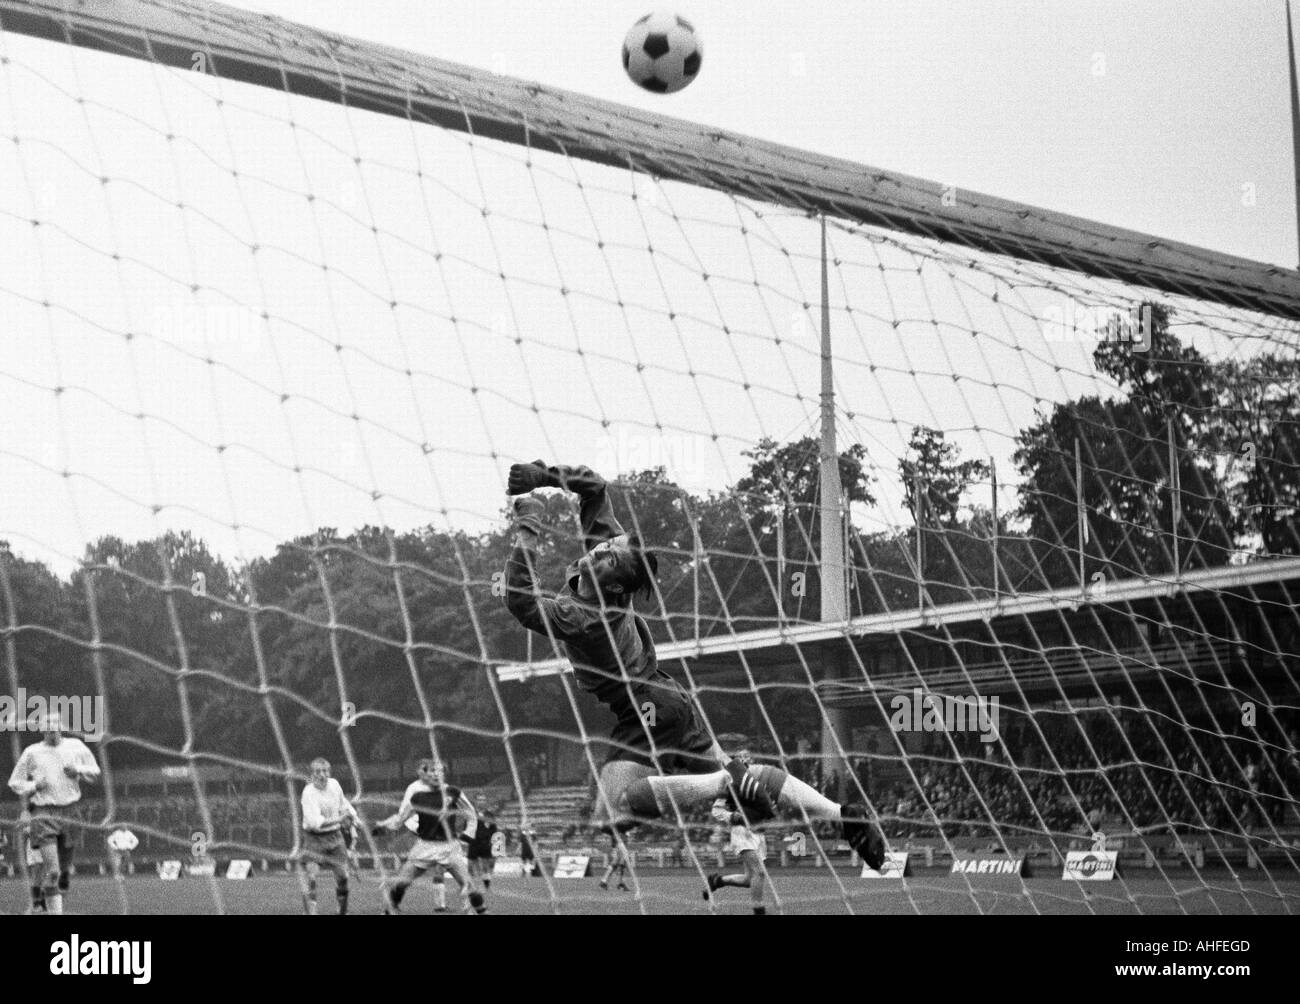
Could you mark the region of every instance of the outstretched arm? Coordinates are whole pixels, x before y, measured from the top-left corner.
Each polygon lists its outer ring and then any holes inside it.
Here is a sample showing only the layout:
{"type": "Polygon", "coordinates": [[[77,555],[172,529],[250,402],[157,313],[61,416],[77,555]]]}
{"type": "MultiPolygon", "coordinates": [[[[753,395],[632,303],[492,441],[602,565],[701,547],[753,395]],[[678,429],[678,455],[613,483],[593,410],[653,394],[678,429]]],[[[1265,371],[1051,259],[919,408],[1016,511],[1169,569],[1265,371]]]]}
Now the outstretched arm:
{"type": "Polygon", "coordinates": [[[586,551],[603,541],[625,533],[614,514],[605,479],[588,467],[581,465],[548,465],[539,460],[529,464],[516,464],[511,467],[508,480],[508,495],[521,495],[542,487],[558,487],[577,494],[580,500],[580,522],[583,535],[583,546],[586,551]]]}
{"type": "Polygon", "coordinates": [[[507,563],[505,575],[505,599],[508,610],[525,627],[538,633],[563,640],[573,636],[576,631],[561,602],[554,598],[541,595],[534,579],[534,568],[544,503],[529,494],[514,499],[514,547],[507,563]]]}

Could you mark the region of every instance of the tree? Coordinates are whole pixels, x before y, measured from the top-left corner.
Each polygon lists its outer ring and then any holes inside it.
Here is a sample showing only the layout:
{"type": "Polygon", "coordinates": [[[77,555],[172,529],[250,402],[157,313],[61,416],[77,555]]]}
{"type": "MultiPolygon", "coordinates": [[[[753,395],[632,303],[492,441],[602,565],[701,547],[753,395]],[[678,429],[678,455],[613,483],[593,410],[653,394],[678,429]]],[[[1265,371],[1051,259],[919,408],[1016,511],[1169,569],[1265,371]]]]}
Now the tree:
{"type": "Polygon", "coordinates": [[[990,466],[982,460],[958,461],[958,447],[945,441],[944,432],[917,425],[913,429],[906,457],[899,462],[899,473],[904,485],[904,504],[913,514],[914,522],[929,526],[956,527],[960,498],[972,484],[989,476],[990,466]],[[924,484],[924,493],[919,514],[917,510],[917,488],[924,484]]]}
{"type": "Polygon", "coordinates": [[[1230,360],[1220,366],[1217,382],[1221,395],[1219,448],[1223,457],[1228,494],[1239,517],[1237,526],[1245,542],[1257,539],[1267,554],[1300,554],[1300,359],[1263,355],[1244,362],[1230,360]]]}
{"type": "MultiPolygon", "coordinates": [[[[809,436],[781,445],[766,436],[752,449],[741,454],[751,460],[750,470],[731,490],[746,506],[765,507],[784,505],[809,511],[818,504],[820,496],[820,442],[816,437],[809,436]]],[[[876,504],[870,490],[871,476],[864,468],[866,449],[861,443],[856,443],[839,453],[839,471],[842,490],[848,503],[876,504]]]]}
{"type": "Polygon", "coordinates": [[[1123,577],[1173,571],[1174,490],[1169,458],[1169,430],[1173,429],[1181,514],[1177,527],[1182,569],[1225,563],[1231,555],[1238,523],[1216,477],[1216,445],[1223,437],[1216,420],[1218,369],[1168,331],[1168,311],[1156,304],[1151,310],[1151,341],[1148,352],[1136,352],[1130,343],[1102,342],[1093,354],[1098,370],[1114,378],[1127,397],[1104,399],[1094,396],[1058,404],[1018,436],[1014,457],[1023,478],[1020,489],[1021,513],[1027,520],[1049,586],[1077,581],[1079,499],[1081,493],[1088,524],[1085,576],[1091,568],[1116,566],[1123,577]],[[1077,440],[1083,475],[1082,484],[1076,484],[1074,447],[1077,440]]]}

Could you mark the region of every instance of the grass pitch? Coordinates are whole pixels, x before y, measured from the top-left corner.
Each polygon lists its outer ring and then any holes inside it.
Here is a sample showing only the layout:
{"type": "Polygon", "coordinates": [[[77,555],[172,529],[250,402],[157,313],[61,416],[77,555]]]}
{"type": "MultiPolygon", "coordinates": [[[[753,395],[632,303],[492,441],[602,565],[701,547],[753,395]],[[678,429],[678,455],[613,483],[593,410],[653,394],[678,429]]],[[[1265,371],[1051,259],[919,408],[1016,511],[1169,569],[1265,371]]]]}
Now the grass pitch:
{"type": "MultiPolygon", "coordinates": [[[[774,870],[766,902],[771,914],[1207,914],[1300,913],[1300,882],[1274,883],[1265,878],[1238,879],[1226,873],[1173,875],[1167,880],[1145,877],[1100,883],[1076,883],[1048,877],[966,876],[929,872],[904,880],[863,880],[852,872],[774,870]]],[[[656,872],[640,872],[631,892],[601,891],[595,879],[494,878],[487,898],[491,915],[749,914],[748,890],[720,890],[711,906],[701,896],[703,881],[688,871],[656,872]]],[[[75,877],[66,910],[74,914],[200,915],[224,912],[236,915],[303,915],[298,883],[292,875],[256,872],[247,882],[187,877],[166,883],[153,875],[137,875],[119,882],[99,876],[75,877]]],[[[379,877],[371,872],[352,882],[351,914],[380,914],[379,877]]],[[[430,882],[424,878],[411,889],[402,905],[404,916],[436,916],[430,882]]],[[[17,879],[0,881],[0,913],[23,913],[27,892],[17,879]]],[[[323,874],[319,894],[321,913],[334,913],[333,882],[323,874]]],[[[452,917],[463,902],[450,879],[447,885],[452,917]]]]}

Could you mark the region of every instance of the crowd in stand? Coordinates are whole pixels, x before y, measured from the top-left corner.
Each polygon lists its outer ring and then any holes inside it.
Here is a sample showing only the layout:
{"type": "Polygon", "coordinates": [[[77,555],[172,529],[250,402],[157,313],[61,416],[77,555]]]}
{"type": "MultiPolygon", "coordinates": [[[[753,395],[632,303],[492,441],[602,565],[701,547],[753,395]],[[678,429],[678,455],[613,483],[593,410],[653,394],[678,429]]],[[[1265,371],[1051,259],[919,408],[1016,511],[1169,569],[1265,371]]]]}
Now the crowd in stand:
{"type": "Polygon", "coordinates": [[[916,780],[894,784],[876,799],[890,836],[963,836],[993,835],[994,827],[1004,835],[1090,834],[1094,832],[1207,833],[1225,837],[1251,830],[1299,826],[1300,764],[1296,729],[1261,728],[1234,734],[1209,721],[1198,722],[1148,715],[1126,722],[1112,715],[1099,715],[1091,725],[1074,718],[1032,728],[1026,723],[1007,744],[1010,761],[994,746],[953,758],[951,747],[911,764],[916,780]]]}

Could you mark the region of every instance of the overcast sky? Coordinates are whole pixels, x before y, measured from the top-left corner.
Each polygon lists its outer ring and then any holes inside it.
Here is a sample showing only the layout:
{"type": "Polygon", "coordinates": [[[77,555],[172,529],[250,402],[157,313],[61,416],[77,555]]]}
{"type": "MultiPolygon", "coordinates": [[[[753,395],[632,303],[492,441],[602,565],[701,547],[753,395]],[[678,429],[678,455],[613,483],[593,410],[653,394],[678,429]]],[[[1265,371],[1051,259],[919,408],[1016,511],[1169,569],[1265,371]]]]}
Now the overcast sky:
{"type": "MultiPolygon", "coordinates": [[[[111,532],[134,540],[170,528],[192,528],[227,558],[248,558],[319,525],[486,526],[497,516],[507,464],[536,456],[621,470],[659,465],[692,490],[724,487],[745,470],[740,452],[765,435],[783,439],[815,431],[817,375],[815,226],[793,214],[555,157],[526,166],[520,152],[405,122],[15,36],[0,35],[0,139],[0,209],[0,538],[66,572],[91,539],[111,532]]],[[[1071,3],[746,3],[682,3],[705,41],[703,72],[684,93],[664,98],[641,93],[622,75],[618,48],[642,3],[291,2],[242,5],[337,31],[777,141],[1288,267],[1298,259],[1281,2],[1071,3]]],[[[833,287],[842,437],[868,445],[882,504],[855,517],[871,529],[908,522],[891,479],[914,423],[944,428],[968,455],[994,457],[1007,475],[1014,436],[1044,403],[1109,389],[1090,371],[1090,344],[1044,338],[1044,317],[1127,302],[1119,288],[1002,263],[865,230],[832,229],[833,287]]],[[[1219,356],[1252,351],[1251,333],[1296,347],[1295,330],[1185,304],[1186,336],[1219,356]]]]}

